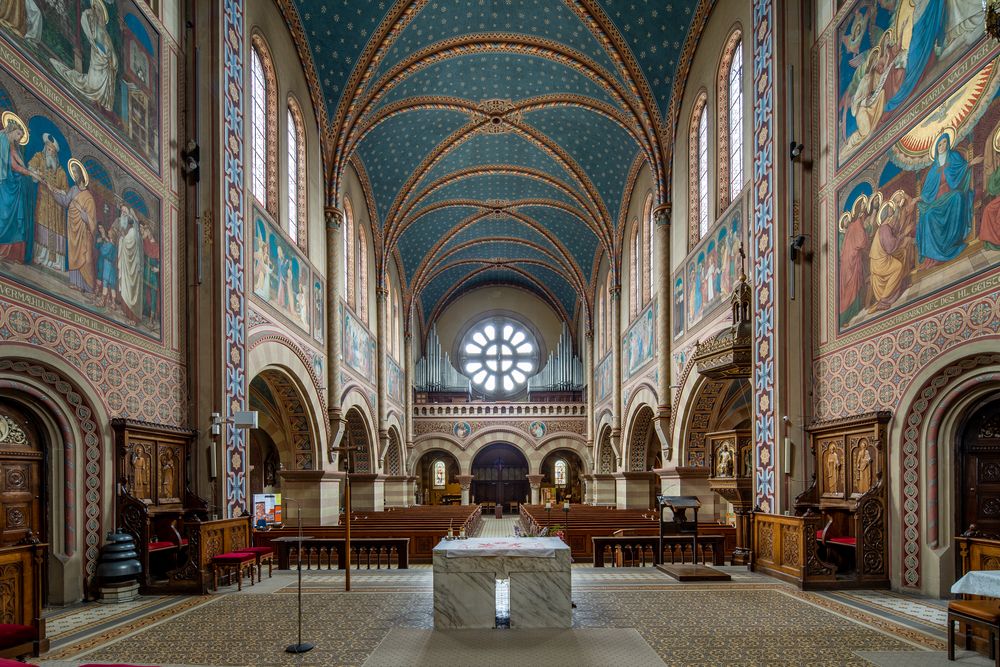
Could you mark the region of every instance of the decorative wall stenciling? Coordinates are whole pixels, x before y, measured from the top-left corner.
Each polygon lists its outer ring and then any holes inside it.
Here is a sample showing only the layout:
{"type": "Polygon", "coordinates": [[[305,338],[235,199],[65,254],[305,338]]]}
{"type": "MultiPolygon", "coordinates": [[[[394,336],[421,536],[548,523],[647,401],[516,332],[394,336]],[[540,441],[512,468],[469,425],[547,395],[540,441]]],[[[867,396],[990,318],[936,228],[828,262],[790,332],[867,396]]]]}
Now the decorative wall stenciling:
{"type": "Polygon", "coordinates": [[[623,367],[622,371],[623,379],[630,378],[654,358],[656,350],[655,324],[656,320],[656,306],[655,301],[647,307],[625,333],[622,341],[623,353],[623,367]]]}
{"type": "Polygon", "coordinates": [[[325,288],[323,279],[314,272],[312,280],[312,334],[314,338],[318,343],[323,344],[325,339],[325,327],[326,323],[325,316],[326,303],[325,288]]]}
{"type": "Polygon", "coordinates": [[[859,2],[843,18],[837,28],[837,145],[840,164],[855,153],[905,108],[935,80],[950,69],[984,35],[984,12],[981,3],[961,0],[935,0],[924,3],[915,3],[909,0],[891,0],[875,3],[859,2]]]}
{"type": "MultiPolygon", "coordinates": [[[[224,331],[226,348],[224,385],[226,400],[225,417],[233,420],[236,411],[243,410],[247,398],[246,357],[246,288],[244,247],[245,231],[244,149],[243,96],[244,85],[243,52],[245,40],[244,0],[226,0],[223,11],[224,115],[223,142],[225,153],[222,191],[226,193],[224,215],[224,331]]],[[[246,507],[246,438],[244,429],[227,428],[224,463],[226,476],[225,503],[227,516],[233,516],[246,507]]]]}
{"type": "Polygon", "coordinates": [[[157,340],[161,338],[162,285],[161,272],[161,200],[59,114],[59,110],[40,99],[5,70],[0,73],[0,113],[4,127],[0,131],[0,183],[4,184],[0,201],[0,274],[99,317],[157,340]]]}
{"type": "Polygon", "coordinates": [[[995,99],[1000,86],[1000,60],[992,59],[970,75],[941,103],[928,108],[887,151],[882,151],[844,182],[838,192],[837,251],[837,321],[840,331],[858,326],[962,281],[1000,263],[1000,181],[1000,102],[995,99]]]}
{"type": "Polygon", "coordinates": [[[21,54],[33,60],[53,83],[72,97],[92,116],[111,129],[115,137],[137,154],[157,174],[160,170],[160,36],[135,0],[27,0],[5,2],[0,14],[0,36],[21,54]]]}
{"type": "Polygon", "coordinates": [[[755,501],[765,513],[774,510],[775,473],[774,450],[776,429],[774,408],[775,339],[774,330],[777,252],[774,238],[776,197],[774,191],[774,80],[775,76],[774,53],[775,47],[774,26],[775,12],[771,0],[753,0],[754,130],[753,224],[751,249],[755,321],[754,400],[756,457],[755,501]]]}
{"type": "Polygon", "coordinates": [[[373,338],[366,328],[353,316],[349,310],[344,309],[343,346],[345,362],[370,383],[374,383],[374,368],[375,348],[376,344],[373,338]]]}
{"type": "Polygon", "coordinates": [[[302,329],[309,335],[312,331],[310,320],[314,288],[311,278],[310,266],[297,248],[287,241],[277,228],[268,222],[261,213],[255,210],[254,234],[253,238],[252,293],[270,307],[302,329]]]}

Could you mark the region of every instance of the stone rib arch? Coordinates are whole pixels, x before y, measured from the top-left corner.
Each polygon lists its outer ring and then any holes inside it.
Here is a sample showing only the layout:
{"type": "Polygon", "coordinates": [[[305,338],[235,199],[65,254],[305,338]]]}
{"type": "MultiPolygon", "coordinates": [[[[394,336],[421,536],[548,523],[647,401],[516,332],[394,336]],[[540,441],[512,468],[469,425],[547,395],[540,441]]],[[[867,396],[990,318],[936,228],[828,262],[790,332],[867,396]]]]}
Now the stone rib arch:
{"type": "Polygon", "coordinates": [[[631,472],[646,472],[649,468],[651,451],[650,453],[649,448],[656,440],[652,430],[653,419],[655,414],[652,407],[644,404],[638,409],[633,417],[627,430],[628,436],[624,446],[625,452],[625,470],[631,472]]]}

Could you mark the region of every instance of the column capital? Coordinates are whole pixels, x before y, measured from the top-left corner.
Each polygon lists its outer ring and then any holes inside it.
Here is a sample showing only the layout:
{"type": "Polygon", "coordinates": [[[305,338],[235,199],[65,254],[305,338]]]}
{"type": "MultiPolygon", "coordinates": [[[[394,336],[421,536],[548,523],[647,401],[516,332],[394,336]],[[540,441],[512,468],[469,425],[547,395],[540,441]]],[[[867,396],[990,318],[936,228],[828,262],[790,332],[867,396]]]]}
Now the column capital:
{"type": "Polygon", "coordinates": [[[610,296],[612,300],[617,300],[620,298],[621,290],[621,284],[616,284],[609,286],[608,291],[610,296]]]}
{"type": "Polygon", "coordinates": [[[653,220],[657,226],[669,226],[672,212],[672,205],[669,201],[654,208],[651,215],[653,220]]]}
{"type": "Polygon", "coordinates": [[[462,490],[467,490],[470,488],[472,480],[474,479],[472,475],[457,475],[455,478],[460,485],[462,490]]]}
{"type": "Polygon", "coordinates": [[[346,218],[346,212],[334,206],[326,206],[324,209],[324,216],[327,227],[331,229],[339,229],[346,218]]]}
{"type": "Polygon", "coordinates": [[[543,475],[539,474],[529,474],[527,477],[531,489],[538,489],[543,479],[543,475]]]}

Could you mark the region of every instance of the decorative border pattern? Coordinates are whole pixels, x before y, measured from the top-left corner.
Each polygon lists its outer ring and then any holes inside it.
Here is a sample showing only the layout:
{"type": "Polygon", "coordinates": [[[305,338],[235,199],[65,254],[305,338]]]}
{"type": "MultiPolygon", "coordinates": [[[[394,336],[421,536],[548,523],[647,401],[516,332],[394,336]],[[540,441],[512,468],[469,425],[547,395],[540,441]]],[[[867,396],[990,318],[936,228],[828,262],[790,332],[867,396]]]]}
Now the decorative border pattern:
{"type": "Polygon", "coordinates": [[[775,483],[774,454],[775,430],[774,407],[774,317],[775,265],[778,260],[774,240],[775,205],[773,148],[774,138],[773,97],[774,93],[774,12],[772,0],[753,0],[754,70],[754,191],[752,244],[755,327],[754,393],[754,410],[756,417],[756,462],[755,501],[765,513],[773,510],[775,483]]]}
{"type": "MultiPolygon", "coordinates": [[[[84,439],[85,470],[84,475],[85,492],[84,501],[85,529],[85,545],[83,557],[84,572],[87,577],[95,575],[102,528],[102,447],[94,412],[83,396],[61,375],[42,365],[0,358],[0,371],[9,371],[30,376],[42,381],[70,406],[84,439]]],[[[67,472],[66,515],[75,519],[75,493],[68,493],[73,487],[72,471],[67,472]]],[[[65,444],[68,457],[75,448],[70,441],[65,444]]],[[[66,549],[68,554],[72,554],[73,545],[67,542],[66,549]]],[[[73,460],[69,465],[75,465],[73,460]]]]}
{"type": "Polygon", "coordinates": [[[957,393],[966,393],[970,387],[983,382],[997,380],[997,374],[993,373],[970,378],[966,376],[976,368],[1000,363],[1000,354],[988,354],[964,358],[942,370],[926,381],[906,413],[902,442],[901,474],[902,486],[902,585],[907,588],[920,588],[920,552],[921,546],[920,513],[921,442],[931,443],[927,450],[928,480],[928,541],[935,547],[937,540],[937,515],[938,461],[934,445],[937,441],[937,431],[943,411],[939,409],[931,416],[927,412],[930,405],[943,391],[947,398],[957,393]],[[926,419],[928,431],[922,442],[919,434],[926,419]]]}
{"type": "MultiPolygon", "coordinates": [[[[225,0],[223,13],[224,73],[224,143],[225,149],[223,195],[225,203],[224,256],[225,271],[224,306],[224,329],[226,349],[224,383],[226,395],[226,418],[233,419],[236,411],[242,409],[247,397],[245,359],[246,346],[244,242],[245,231],[244,150],[244,114],[242,93],[244,89],[243,54],[245,39],[244,0],[225,0]]],[[[246,460],[245,431],[227,427],[225,456],[227,516],[233,516],[246,505],[246,460]]]]}

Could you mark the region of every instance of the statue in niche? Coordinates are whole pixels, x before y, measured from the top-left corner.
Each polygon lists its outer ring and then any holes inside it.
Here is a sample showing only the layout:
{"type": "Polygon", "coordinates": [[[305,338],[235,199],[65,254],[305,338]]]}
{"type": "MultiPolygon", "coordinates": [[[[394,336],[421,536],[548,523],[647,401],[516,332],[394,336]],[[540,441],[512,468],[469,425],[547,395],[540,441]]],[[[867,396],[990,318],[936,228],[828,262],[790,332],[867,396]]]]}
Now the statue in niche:
{"type": "Polygon", "coordinates": [[[718,450],[718,457],[716,465],[716,477],[732,477],[734,474],[734,458],[730,444],[726,441],[718,450]]]}
{"type": "Polygon", "coordinates": [[[842,461],[838,450],[835,445],[831,445],[826,451],[825,460],[825,487],[827,492],[832,492],[837,493],[843,491],[843,481],[841,473],[842,467],[842,461]]]}
{"type": "Polygon", "coordinates": [[[748,445],[743,447],[742,453],[743,463],[743,469],[740,476],[747,477],[753,476],[753,450],[752,446],[748,445]]]}
{"type": "Polygon", "coordinates": [[[177,494],[175,490],[175,467],[173,454],[170,450],[162,452],[160,459],[159,480],[159,495],[161,499],[176,498],[177,494]]]}
{"type": "Polygon", "coordinates": [[[872,482],[872,457],[868,447],[857,450],[855,469],[856,473],[855,490],[860,494],[864,494],[871,488],[872,482]]]}
{"type": "Polygon", "coordinates": [[[132,462],[133,472],[133,494],[136,498],[143,499],[149,499],[151,495],[150,482],[150,469],[148,452],[144,446],[139,445],[133,448],[132,462]]]}

